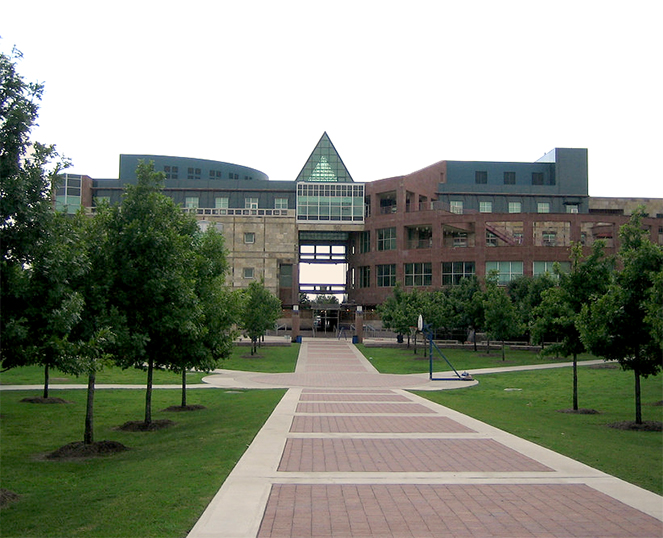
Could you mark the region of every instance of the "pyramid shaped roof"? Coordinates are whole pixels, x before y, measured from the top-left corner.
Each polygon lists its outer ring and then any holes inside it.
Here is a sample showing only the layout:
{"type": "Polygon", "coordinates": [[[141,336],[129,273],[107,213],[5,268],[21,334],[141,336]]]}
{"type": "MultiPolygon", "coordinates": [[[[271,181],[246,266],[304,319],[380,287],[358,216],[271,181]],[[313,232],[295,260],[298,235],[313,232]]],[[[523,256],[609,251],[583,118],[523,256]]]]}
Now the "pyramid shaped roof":
{"type": "Polygon", "coordinates": [[[326,132],[324,132],[295,181],[300,182],[310,182],[343,183],[353,182],[352,178],[326,132]]]}

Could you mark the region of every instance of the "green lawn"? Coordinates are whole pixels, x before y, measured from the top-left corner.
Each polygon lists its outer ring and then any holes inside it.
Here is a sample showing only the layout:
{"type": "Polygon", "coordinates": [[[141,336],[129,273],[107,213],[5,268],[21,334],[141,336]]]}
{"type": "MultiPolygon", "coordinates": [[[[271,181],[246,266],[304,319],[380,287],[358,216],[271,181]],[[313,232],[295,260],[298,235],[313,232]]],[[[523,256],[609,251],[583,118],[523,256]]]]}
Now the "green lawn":
{"type": "MultiPolygon", "coordinates": [[[[505,362],[501,357],[501,351],[494,350],[487,354],[484,349],[480,349],[476,352],[464,349],[441,349],[444,354],[458,372],[471,369],[567,362],[571,359],[548,357],[540,357],[536,352],[506,349],[505,362]]],[[[398,374],[429,373],[428,348],[420,344],[415,356],[413,346],[409,349],[399,348],[378,348],[359,345],[357,347],[381,373],[398,374]]],[[[433,365],[435,371],[447,371],[451,370],[442,357],[435,350],[433,365]]],[[[590,360],[596,358],[587,354],[580,356],[578,360],[590,360]]]]}
{"type": "MultiPolygon", "coordinates": [[[[663,494],[663,435],[659,432],[645,432],[625,431],[607,427],[611,423],[634,420],[634,378],[632,372],[587,366],[579,368],[579,407],[598,410],[601,414],[565,414],[557,410],[572,408],[572,377],[570,369],[557,369],[476,376],[480,384],[465,389],[433,392],[417,392],[419,395],[546,447],[659,494],[663,494]]],[[[643,421],[663,421],[663,406],[654,404],[663,400],[662,375],[642,380],[643,421]]]]}
{"type": "MultiPolygon", "coordinates": [[[[219,368],[272,373],[289,372],[294,372],[300,344],[293,344],[289,346],[264,346],[259,348],[257,355],[250,356],[250,346],[235,346],[229,358],[219,362],[219,368]]],[[[44,372],[42,367],[36,366],[27,366],[10,370],[0,374],[0,385],[44,384],[44,372]]],[[[96,380],[97,384],[111,383],[146,384],[146,371],[134,368],[123,370],[117,367],[111,367],[99,372],[96,380]]],[[[56,370],[50,370],[50,376],[49,385],[77,383],[86,384],[87,378],[68,375],[56,370]]],[[[156,370],[154,374],[154,384],[181,384],[181,374],[165,370],[156,370]]],[[[187,377],[187,384],[199,383],[208,374],[199,372],[188,372],[187,377]]]]}
{"type": "Polygon", "coordinates": [[[251,348],[248,346],[235,346],[230,357],[219,363],[219,368],[226,369],[255,372],[274,373],[287,373],[294,372],[300,348],[300,344],[293,344],[289,346],[263,346],[258,348],[256,355],[250,356],[251,348]]]}
{"type": "Polygon", "coordinates": [[[189,403],[206,405],[207,409],[189,413],[168,413],[159,411],[171,405],[179,405],[179,391],[154,390],[153,419],[173,419],[177,425],[165,430],[146,433],[126,433],[112,429],[128,420],[141,420],[143,416],[144,391],[105,390],[97,392],[95,403],[95,440],[114,440],[131,447],[129,451],[109,457],[70,462],[44,461],[40,456],[65,444],[82,439],[86,391],[63,390],[56,395],[74,403],[69,405],[51,405],[19,403],[20,398],[34,395],[27,392],[0,392],[2,449],[0,455],[1,486],[20,494],[20,500],[2,509],[2,537],[34,537],[185,537],[285,392],[281,390],[243,391],[189,390],[189,403]]]}

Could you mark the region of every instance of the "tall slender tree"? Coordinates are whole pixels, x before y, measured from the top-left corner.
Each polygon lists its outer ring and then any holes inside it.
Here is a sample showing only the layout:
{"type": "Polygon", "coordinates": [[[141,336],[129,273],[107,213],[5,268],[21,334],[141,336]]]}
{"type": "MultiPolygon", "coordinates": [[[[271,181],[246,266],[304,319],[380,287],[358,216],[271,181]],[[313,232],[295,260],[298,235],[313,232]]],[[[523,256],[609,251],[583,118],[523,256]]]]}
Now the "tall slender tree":
{"type": "Polygon", "coordinates": [[[256,353],[259,339],[265,334],[267,330],[272,329],[281,312],[281,301],[265,288],[264,281],[252,281],[247,289],[243,290],[240,321],[241,327],[249,337],[252,343],[251,350],[252,355],[256,353]]]}
{"type": "Polygon", "coordinates": [[[578,411],[578,379],[577,356],[586,350],[577,325],[582,308],[594,298],[606,292],[609,284],[614,264],[614,259],[605,256],[603,241],[598,241],[593,244],[590,256],[584,256],[582,244],[574,243],[571,248],[571,269],[569,273],[564,273],[556,265],[555,272],[559,279],[559,285],[544,292],[541,304],[533,310],[533,321],[530,325],[534,341],[542,341],[546,335],[555,338],[556,342],[541,350],[544,355],[573,356],[573,381],[572,400],[573,410],[578,411]]]}
{"type": "Polygon", "coordinates": [[[660,322],[657,314],[652,315],[651,299],[656,296],[659,276],[663,269],[663,248],[648,240],[648,231],[642,228],[641,221],[644,213],[641,209],[633,213],[629,222],[621,227],[619,259],[624,269],[615,273],[615,278],[604,295],[583,308],[578,324],[583,342],[591,352],[608,360],[617,360],[624,370],[633,370],[635,385],[635,424],[642,424],[642,411],[640,382],[642,377],[658,374],[663,368],[663,354],[656,330],[660,322]]]}

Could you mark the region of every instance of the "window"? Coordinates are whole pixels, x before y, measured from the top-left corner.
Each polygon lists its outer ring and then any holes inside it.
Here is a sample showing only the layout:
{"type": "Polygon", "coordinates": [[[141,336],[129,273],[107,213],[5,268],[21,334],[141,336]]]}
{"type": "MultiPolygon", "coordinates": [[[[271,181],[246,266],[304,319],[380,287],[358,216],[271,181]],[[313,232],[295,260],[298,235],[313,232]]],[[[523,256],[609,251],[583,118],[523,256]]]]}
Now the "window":
{"type": "Polygon", "coordinates": [[[463,201],[450,201],[450,210],[452,213],[459,214],[463,214],[463,201]]]}
{"type": "Polygon", "coordinates": [[[228,209],[229,207],[229,198],[227,197],[215,197],[215,208],[220,209],[228,209]]]}
{"type": "Polygon", "coordinates": [[[544,185],[544,174],[540,172],[533,172],[532,175],[532,185],[544,185]]]}
{"type": "Polygon", "coordinates": [[[486,246],[493,247],[497,247],[498,245],[498,239],[497,235],[493,232],[488,230],[486,230],[486,246]]]}
{"type": "Polygon", "coordinates": [[[396,250],[396,230],[395,226],[390,228],[378,229],[377,232],[377,251],[396,250]]]}
{"type": "Polygon", "coordinates": [[[523,261],[493,261],[491,262],[486,262],[486,275],[489,275],[491,271],[497,271],[498,277],[498,284],[505,285],[512,280],[523,275],[523,261]]]}
{"type": "Polygon", "coordinates": [[[185,207],[189,209],[194,209],[199,207],[199,198],[197,197],[188,197],[188,195],[185,199],[185,207]]]}
{"type": "Polygon", "coordinates": [[[370,287],[371,283],[370,282],[370,266],[359,266],[359,288],[365,288],[370,287]]]}
{"type": "Polygon", "coordinates": [[[538,203],[537,204],[537,212],[540,213],[550,213],[550,203],[548,202],[540,202],[538,203]]]}
{"type": "Polygon", "coordinates": [[[567,205],[566,206],[566,213],[576,214],[579,213],[579,206],[576,204],[569,204],[567,205]]]}
{"type": "Polygon", "coordinates": [[[199,168],[188,167],[187,172],[187,179],[201,179],[201,169],[199,168]]]}
{"type": "Polygon", "coordinates": [[[258,198],[245,198],[245,209],[257,209],[258,207],[258,198]]]}
{"type": "Polygon", "coordinates": [[[542,235],[543,241],[543,246],[556,246],[557,233],[554,231],[544,231],[542,235]]]}
{"type": "Polygon", "coordinates": [[[533,261],[533,276],[539,276],[547,273],[552,276],[555,276],[554,269],[555,263],[558,263],[561,271],[564,273],[570,272],[571,266],[570,262],[537,261],[536,261],[533,261]]]}
{"type": "Polygon", "coordinates": [[[360,244],[359,249],[360,253],[363,253],[370,252],[370,231],[363,231],[360,235],[360,244]]]}
{"type": "Polygon", "coordinates": [[[432,265],[429,261],[424,263],[411,263],[405,264],[405,276],[404,280],[405,286],[430,286],[432,283],[432,265]]]}
{"type": "Polygon", "coordinates": [[[522,209],[522,207],[521,202],[509,202],[508,205],[508,212],[511,213],[521,213],[522,209]]]}
{"type": "Polygon", "coordinates": [[[479,206],[480,204],[480,208],[479,208],[481,213],[491,213],[492,211],[492,201],[480,201],[479,206]]]}
{"type": "Polygon", "coordinates": [[[280,266],[279,283],[279,288],[292,288],[293,282],[293,264],[283,264],[280,266]]]}
{"type": "Polygon", "coordinates": [[[475,174],[475,183],[478,184],[487,184],[487,171],[476,171],[475,174]]]}
{"type": "Polygon", "coordinates": [[[254,268],[245,267],[243,270],[243,278],[248,279],[253,279],[254,277],[254,268]]]}
{"type": "Polygon", "coordinates": [[[255,233],[251,232],[246,232],[248,233],[244,233],[244,243],[247,244],[251,244],[255,243],[255,233]]]}
{"type": "Polygon", "coordinates": [[[178,167],[176,166],[164,165],[164,170],[166,179],[178,179],[178,167]]]}
{"type": "Polygon", "coordinates": [[[389,264],[385,265],[376,265],[377,279],[377,287],[394,287],[396,283],[396,264],[389,264]]]}
{"type": "Polygon", "coordinates": [[[469,277],[475,274],[475,262],[442,262],[442,286],[454,285],[458,285],[463,278],[469,277]]]}
{"type": "Polygon", "coordinates": [[[462,248],[467,247],[467,233],[465,232],[459,232],[454,234],[453,239],[453,247],[456,248],[462,248]]]}
{"type": "Polygon", "coordinates": [[[516,183],[516,173],[514,172],[504,172],[504,184],[507,185],[515,185],[516,183]]]}
{"type": "Polygon", "coordinates": [[[288,209],[288,198],[276,198],[275,201],[275,206],[274,204],[275,209],[288,209]]]}

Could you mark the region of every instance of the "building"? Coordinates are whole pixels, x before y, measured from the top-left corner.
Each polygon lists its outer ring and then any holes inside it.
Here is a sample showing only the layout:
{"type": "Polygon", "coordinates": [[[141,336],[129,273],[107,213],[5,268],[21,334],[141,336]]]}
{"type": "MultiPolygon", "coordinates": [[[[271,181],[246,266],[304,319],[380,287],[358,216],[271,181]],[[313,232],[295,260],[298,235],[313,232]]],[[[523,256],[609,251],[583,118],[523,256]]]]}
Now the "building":
{"type": "Polygon", "coordinates": [[[555,262],[568,265],[570,244],[577,241],[588,247],[599,238],[605,241],[609,253],[618,249],[618,230],[635,208],[643,204],[649,216],[643,221],[653,241],[663,245],[663,199],[631,199],[591,198],[588,194],[588,158],[587,149],[556,148],[535,162],[442,161],[410,174],[364,183],[354,181],[329,137],[324,133],[294,181],[272,181],[262,172],[245,166],[209,160],[150,155],[121,155],[119,179],[99,179],[65,174],[64,191],[58,193],[58,204],[91,207],[100,199],[119,202],[124,184],[136,182],[135,170],[139,160],[154,161],[155,169],[165,174],[165,193],[198,218],[201,227],[214,226],[225,235],[231,269],[229,283],[234,287],[245,287],[251,280],[263,278],[267,287],[279,296],[286,308],[298,304],[300,294],[342,293],[350,303],[371,308],[389,296],[398,281],[406,288],[433,288],[457,284],[466,275],[484,276],[495,269],[502,285],[521,275],[536,275],[551,271],[555,262]],[[300,282],[300,263],[347,264],[346,285],[300,282]]]}

